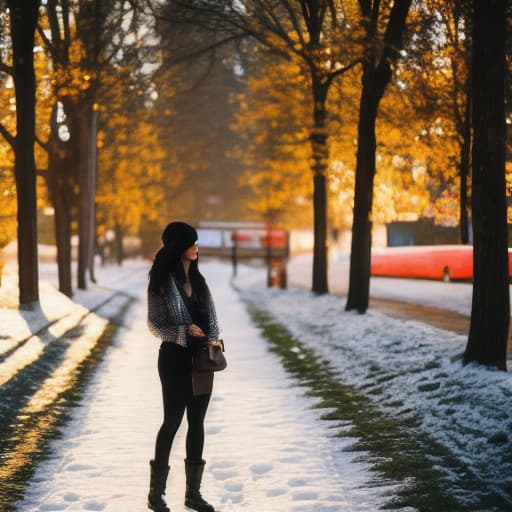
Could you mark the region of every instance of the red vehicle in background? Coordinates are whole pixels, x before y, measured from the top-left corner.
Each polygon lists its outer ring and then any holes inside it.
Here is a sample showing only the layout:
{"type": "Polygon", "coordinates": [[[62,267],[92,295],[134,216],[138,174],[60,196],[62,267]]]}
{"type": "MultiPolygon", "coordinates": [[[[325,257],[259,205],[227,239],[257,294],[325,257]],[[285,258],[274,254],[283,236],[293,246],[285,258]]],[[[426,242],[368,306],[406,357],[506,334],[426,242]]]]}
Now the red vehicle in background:
{"type": "MultiPolygon", "coordinates": [[[[473,280],[473,247],[461,245],[442,245],[440,246],[421,246],[391,247],[383,249],[376,249],[372,251],[371,266],[371,276],[377,276],[442,280],[446,281],[457,280],[473,280]]],[[[512,269],[512,254],[509,249],[509,269],[512,269]]]]}

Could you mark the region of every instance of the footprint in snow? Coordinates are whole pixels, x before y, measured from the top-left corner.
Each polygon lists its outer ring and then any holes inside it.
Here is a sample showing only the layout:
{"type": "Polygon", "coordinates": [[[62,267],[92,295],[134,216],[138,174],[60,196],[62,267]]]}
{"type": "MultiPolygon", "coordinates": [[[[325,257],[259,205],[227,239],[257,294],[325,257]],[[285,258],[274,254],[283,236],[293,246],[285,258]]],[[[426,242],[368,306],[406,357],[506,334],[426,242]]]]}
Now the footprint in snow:
{"type": "Polygon", "coordinates": [[[63,499],[68,502],[74,502],[79,500],[79,495],[78,495],[75,493],[68,493],[63,496],[63,499]]]}
{"type": "Polygon", "coordinates": [[[255,475],[261,475],[266,473],[272,469],[273,468],[271,465],[262,463],[263,464],[256,464],[250,467],[251,472],[255,475]]]}
{"type": "Polygon", "coordinates": [[[282,488],[277,488],[273,489],[268,489],[266,492],[267,497],[275,497],[280,496],[284,494],[286,494],[287,490],[282,488]]]}
{"type": "Polygon", "coordinates": [[[243,487],[243,483],[239,482],[227,482],[224,486],[225,489],[230,492],[238,492],[242,491],[243,487]]]}
{"type": "Polygon", "coordinates": [[[288,485],[291,487],[299,487],[307,485],[307,481],[303,479],[296,478],[288,481],[288,485]]]}
{"type": "Polygon", "coordinates": [[[85,510],[96,511],[101,511],[105,509],[105,504],[99,502],[93,501],[84,504],[84,508],[85,510]]]}
{"type": "Polygon", "coordinates": [[[294,492],[291,498],[295,501],[317,500],[318,500],[318,493],[311,491],[302,491],[298,492],[294,492]]]}
{"type": "Polygon", "coordinates": [[[211,471],[213,475],[216,480],[221,480],[221,481],[229,479],[233,477],[237,476],[238,472],[231,470],[223,470],[215,469],[211,471]]]}
{"type": "Polygon", "coordinates": [[[40,505],[39,512],[52,512],[56,511],[65,510],[68,508],[68,504],[64,503],[60,504],[45,504],[41,506],[40,505]]]}
{"type": "Polygon", "coordinates": [[[67,467],[67,471],[71,471],[75,472],[76,471],[83,471],[87,470],[94,469],[94,467],[90,465],[78,464],[72,464],[67,467]]]}

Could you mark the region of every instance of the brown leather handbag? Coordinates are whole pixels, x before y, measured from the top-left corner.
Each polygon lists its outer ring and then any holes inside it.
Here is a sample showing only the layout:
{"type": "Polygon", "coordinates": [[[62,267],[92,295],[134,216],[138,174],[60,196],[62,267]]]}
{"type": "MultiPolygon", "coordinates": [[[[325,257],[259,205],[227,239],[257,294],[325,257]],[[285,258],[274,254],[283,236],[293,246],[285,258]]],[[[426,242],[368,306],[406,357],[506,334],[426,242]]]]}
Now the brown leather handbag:
{"type": "Polygon", "coordinates": [[[209,340],[205,337],[200,338],[195,338],[192,348],[192,369],[198,372],[214,372],[223,370],[227,367],[227,362],[224,353],[224,344],[223,340],[209,340]]]}

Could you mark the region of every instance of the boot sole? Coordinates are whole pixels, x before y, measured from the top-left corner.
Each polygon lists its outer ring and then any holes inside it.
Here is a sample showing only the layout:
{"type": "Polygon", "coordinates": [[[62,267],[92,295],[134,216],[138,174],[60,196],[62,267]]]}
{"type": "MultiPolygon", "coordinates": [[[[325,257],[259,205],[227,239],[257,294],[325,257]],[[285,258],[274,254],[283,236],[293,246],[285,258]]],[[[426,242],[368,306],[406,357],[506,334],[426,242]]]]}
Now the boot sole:
{"type": "Polygon", "coordinates": [[[148,500],[147,505],[148,509],[152,510],[155,512],[170,512],[170,508],[168,506],[162,507],[152,505],[148,500]]]}
{"type": "Polygon", "coordinates": [[[194,504],[194,505],[185,502],[185,507],[187,507],[189,509],[197,512],[198,511],[204,510],[208,512],[218,512],[210,505],[211,508],[206,509],[199,506],[199,508],[197,508],[198,506],[194,504]]]}

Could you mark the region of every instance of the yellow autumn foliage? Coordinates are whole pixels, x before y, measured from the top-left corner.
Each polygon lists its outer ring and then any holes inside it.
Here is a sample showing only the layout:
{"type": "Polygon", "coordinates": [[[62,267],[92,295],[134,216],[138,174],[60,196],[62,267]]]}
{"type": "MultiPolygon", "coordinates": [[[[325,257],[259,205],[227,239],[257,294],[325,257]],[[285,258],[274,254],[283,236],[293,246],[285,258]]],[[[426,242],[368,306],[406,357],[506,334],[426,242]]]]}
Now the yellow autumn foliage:
{"type": "MultiPolygon", "coordinates": [[[[377,141],[373,220],[380,222],[409,219],[427,215],[444,224],[452,224],[458,220],[460,148],[461,142],[460,121],[454,112],[462,112],[465,106],[464,82],[466,74],[460,25],[449,18],[442,19],[451,9],[439,9],[439,1],[428,2],[439,23],[446,25],[438,33],[444,36],[422,48],[420,60],[414,60],[410,54],[421,47],[409,48],[395,67],[395,75],[382,102],[377,123],[377,141]]],[[[265,218],[276,216],[288,217],[297,222],[294,212],[294,198],[301,197],[309,209],[311,200],[310,193],[296,194],[300,186],[308,187],[310,153],[307,136],[310,132],[312,107],[303,57],[310,43],[299,16],[294,27],[284,11],[279,19],[283,29],[281,33],[265,34],[266,40],[274,49],[273,55],[259,48],[250,55],[245,92],[236,98],[240,110],[233,128],[244,138],[244,143],[231,152],[248,170],[241,182],[253,189],[258,198],[249,204],[265,218]]],[[[343,86],[332,90],[328,99],[330,146],[328,173],[330,199],[329,214],[332,225],[350,226],[354,177],[360,73],[357,69],[343,77],[343,86]]],[[[311,66],[328,72],[362,53],[363,41],[360,28],[366,20],[360,19],[357,2],[344,2],[345,20],[354,27],[347,32],[331,33],[327,27],[317,46],[309,54],[311,66]]],[[[369,52],[378,60],[392,2],[382,2],[383,15],[379,17],[378,36],[369,52]]],[[[422,13],[415,5],[410,16],[411,29],[420,37],[422,13]]],[[[254,32],[258,32],[263,15],[247,8],[248,14],[254,16],[254,32]]],[[[340,2],[331,2],[333,13],[340,6],[340,2]]],[[[245,6],[255,5],[250,2],[241,2],[245,6]]]]}
{"type": "Polygon", "coordinates": [[[241,178],[241,185],[250,187],[255,198],[247,205],[266,221],[283,225],[307,223],[311,221],[311,203],[312,187],[309,169],[310,148],[306,108],[308,103],[307,90],[299,68],[296,63],[282,60],[277,61],[259,51],[259,58],[266,59],[269,65],[259,67],[257,73],[251,75],[248,79],[246,90],[236,98],[238,107],[233,128],[239,135],[242,140],[240,147],[233,150],[232,155],[238,158],[246,171],[241,178]]]}
{"type": "MultiPolygon", "coordinates": [[[[258,198],[250,203],[250,207],[264,218],[275,217],[285,219],[292,225],[297,225],[298,219],[310,222],[311,216],[297,217],[297,208],[303,213],[312,209],[310,164],[311,150],[307,135],[311,125],[311,105],[308,95],[308,88],[296,63],[271,59],[266,61],[260,50],[258,56],[261,67],[249,76],[246,93],[237,97],[239,110],[234,128],[242,135],[246,144],[238,153],[248,170],[241,181],[250,187],[258,198]]],[[[378,119],[377,132],[378,144],[376,158],[377,175],[375,180],[373,218],[376,223],[420,217],[426,210],[430,200],[428,185],[431,179],[427,170],[435,167],[451,169],[444,160],[446,153],[441,150],[434,151],[418,138],[425,126],[423,118],[416,119],[411,105],[403,101],[403,93],[398,86],[391,86],[383,101],[382,114],[378,119]]],[[[360,85],[360,70],[354,69],[332,88],[327,107],[329,114],[329,133],[328,190],[329,194],[328,215],[331,227],[350,229],[352,222],[360,85]]]]}
{"type": "Polygon", "coordinates": [[[166,153],[161,146],[158,136],[150,117],[151,111],[138,102],[131,102],[129,95],[125,94],[128,84],[122,80],[116,80],[111,83],[106,102],[100,108],[103,122],[98,139],[98,166],[99,170],[97,191],[98,219],[98,231],[100,235],[118,225],[127,233],[136,233],[143,217],[153,221],[158,211],[157,207],[163,199],[163,176],[162,167],[166,153]]]}
{"type": "MultiPolygon", "coordinates": [[[[0,249],[16,238],[17,220],[16,221],[17,201],[14,168],[14,152],[12,146],[4,137],[0,135],[0,249]]],[[[38,45],[34,54],[34,64],[36,76],[36,137],[44,143],[48,137],[48,121],[50,109],[51,93],[46,79],[48,62],[44,53],[38,45]]],[[[0,122],[7,131],[14,137],[16,136],[16,102],[14,84],[12,77],[3,73],[0,82],[0,103],[5,106],[0,112],[0,122]]],[[[37,189],[37,204],[40,209],[47,205],[46,185],[44,181],[44,172],[47,166],[47,152],[36,142],[35,149],[36,168],[38,172],[36,183],[37,189]]],[[[10,63],[8,58],[6,64],[10,63]]]]}
{"type": "Polygon", "coordinates": [[[7,147],[3,142],[0,146],[0,159],[3,164],[0,168],[0,249],[6,246],[9,242],[15,238],[17,225],[16,216],[17,209],[16,200],[16,191],[11,150],[6,151],[7,147]]]}
{"type": "Polygon", "coordinates": [[[79,100],[90,87],[93,82],[97,77],[97,73],[83,65],[86,58],[86,54],[82,42],[78,39],[73,39],[70,44],[68,54],[68,62],[66,66],[56,65],[53,66],[53,73],[51,83],[57,97],[67,97],[75,101],[79,100]]]}
{"type": "MultiPolygon", "coordinates": [[[[16,192],[14,172],[14,156],[13,149],[7,140],[2,136],[0,136],[0,245],[0,250],[15,238],[17,222],[16,219],[16,192]]],[[[0,103],[5,106],[0,112],[0,122],[9,133],[15,136],[15,109],[14,86],[12,78],[2,75],[2,80],[0,88],[0,103]]]]}

